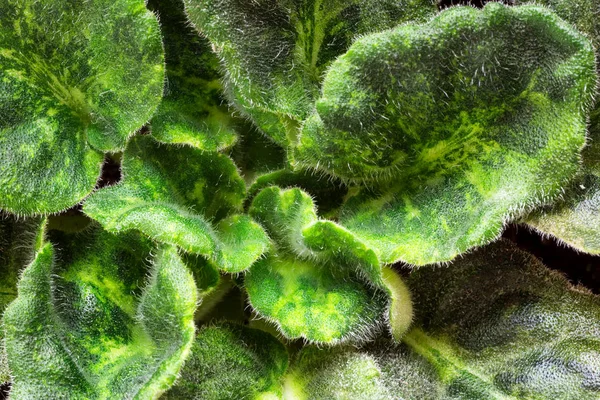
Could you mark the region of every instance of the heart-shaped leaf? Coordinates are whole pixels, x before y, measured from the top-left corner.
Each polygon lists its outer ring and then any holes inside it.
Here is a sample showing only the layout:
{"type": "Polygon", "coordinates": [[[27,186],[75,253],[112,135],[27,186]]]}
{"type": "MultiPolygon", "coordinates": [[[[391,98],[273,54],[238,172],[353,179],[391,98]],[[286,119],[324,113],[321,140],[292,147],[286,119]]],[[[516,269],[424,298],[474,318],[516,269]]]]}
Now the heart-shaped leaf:
{"type": "Polygon", "coordinates": [[[219,60],[213,52],[207,39],[198,35],[185,16],[183,0],[150,0],[147,6],[158,14],[165,47],[167,81],[164,98],[151,122],[152,134],[160,142],[188,144],[204,150],[215,151],[230,147],[235,143],[237,136],[234,128],[235,122],[232,118],[222,94],[222,87],[219,60]]]}
{"type": "Polygon", "coordinates": [[[246,269],[265,252],[269,244],[268,238],[261,227],[246,215],[230,215],[241,210],[245,193],[245,185],[231,159],[219,153],[204,152],[196,148],[170,145],[160,145],[149,136],[139,136],[131,140],[124,154],[122,168],[124,177],[122,182],[117,185],[99,190],[88,199],[84,206],[85,213],[98,221],[110,232],[120,232],[136,229],[158,241],[178,246],[187,252],[204,255],[216,263],[219,268],[229,272],[240,272],[246,269]]]}
{"type": "Polygon", "coordinates": [[[363,188],[357,188],[342,211],[339,221],[378,252],[381,261],[390,263],[400,260],[417,265],[447,261],[475,246],[487,243],[498,237],[506,221],[554,198],[577,171],[586,134],[586,114],[592,104],[597,79],[593,48],[589,40],[547,9],[534,6],[510,7],[490,2],[485,8],[455,7],[442,12],[425,25],[407,24],[391,30],[361,38],[332,65],[325,79],[322,96],[315,112],[304,126],[300,146],[295,157],[298,162],[355,181],[373,181],[363,188]]]}
{"type": "Polygon", "coordinates": [[[88,399],[137,398],[156,398],[172,385],[192,345],[195,331],[193,317],[197,299],[195,281],[182,262],[175,247],[165,246],[157,248],[137,234],[114,236],[96,228],[83,235],[73,236],[55,233],[56,249],[49,242],[43,246],[32,263],[24,272],[18,287],[19,295],[5,312],[6,346],[13,378],[11,397],[32,399],[53,398],[88,399]],[[155,253],[150,268],[145,265],[151,253],[155,253]]]}
{"type": "Polygon", "coordinates": [[[45,1],[23,0],[1,0],[0,5],[0,149],[0,208],[19,214],[45,214],[63,210],[79,202],[92,191],[100,174],[103,153],[123,150],[128,137],[150,119],[162,97],[164,73],[164,58],[159,29],[155,16],[146,9],[142,0],[45,1]]]}
{"type": "Polygon", "coordinates": [[[216,326],[207,326],[200,329],[193,346],[190,357],[183,368],[177,384],[166,394],[165,399],[193,399],[216,400],[241,399],[249,398],[266,400],[282,398],[282,379],[288,365],[288,354],[283,345],[268,333],[234,324],[224,324],[216,326]]]}
{"type": "Polygon", "coordinates": [[[323,350],[310,347],[302,350],[286,379],[286,394],[295,399],[527,399],[598,399],[600,391],[600,299],[580,288],[572,288],[563,277],[547,269],[537,260],[506,242],[499,242],[468,255],[446,268],[423,268],[413,272],[408,282],[415,299],[416,326],[404,336],[402,345],[396,346],[385,339],[358,350],[354,348],[338,348],[323,350]]]}
{"type": "Polygon", "coordinates": [[[264,131],[280,144],[285,145],[295,142],[299,125],[311,110],[319,89],[322,74],[337,56],[344,53],[357,36],[389,28],[403,22],[414,19],[422,20],[436,11],[435,3],[430,0],[409,0],[403,1],[381,0],[309,0],[293,1],[281,0],[259,1],[223,0],[185,0],[187,12],[191,20],[202,33],[206,34],[214,45],[226,68],[226,80],[230,99],[264,131]]]}
{"type": "Polygon", "coordinates": [[[318,219],[312,198],[298,188],[285,190],[275,187],[263,189],[253,200],[249,213],[264,226],[275,244],[272,254],[254,265],[246,276],[245,285],[251,304],[259,314],[274,322],[287,338],[303,337],[310,341],[329,343],[352,340],[358,341],[369,339],[382,325],[384,310],[388,307],[388,320],[395,337],[399,339],[411,323],[412,314],[410,296],[401,279],[390,269],[383,269],[375,253],[350,232],[333,222],[318,219]]]}

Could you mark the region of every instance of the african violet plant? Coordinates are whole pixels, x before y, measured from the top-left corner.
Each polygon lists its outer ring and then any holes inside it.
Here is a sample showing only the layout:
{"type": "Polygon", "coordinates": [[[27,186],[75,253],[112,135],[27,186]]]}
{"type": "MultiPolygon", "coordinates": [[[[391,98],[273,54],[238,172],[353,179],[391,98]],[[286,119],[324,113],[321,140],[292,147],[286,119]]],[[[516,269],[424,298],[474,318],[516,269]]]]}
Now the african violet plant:
{"type": "Polygon", "coordinates": [[[13,399],[413,399],[596,399],[600,397],[600,297],[577,286],[499,236],[508,222],[519,222],[587,253],[600,254],[600,106],[596,106],[600,36],[600,0],[543,0],[540,4],[490,3],[480,9],[463,5],[444,9],[432,0],[170,0],[68,1],[0,0],[0,310],[3,314],[0,381],[10,384],[13,399]],[[120,179],[109,176],[107,165],[120,164],[120,179]]]}

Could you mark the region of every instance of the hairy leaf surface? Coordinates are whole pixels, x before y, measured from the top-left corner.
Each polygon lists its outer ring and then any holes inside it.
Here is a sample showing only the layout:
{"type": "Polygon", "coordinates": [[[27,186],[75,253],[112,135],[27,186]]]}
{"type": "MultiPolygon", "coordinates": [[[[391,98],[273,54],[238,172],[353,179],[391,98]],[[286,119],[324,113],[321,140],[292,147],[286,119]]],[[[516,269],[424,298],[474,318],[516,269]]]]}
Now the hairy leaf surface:
{"type": "Polygon", "coordinates": [[[185,16],[183,0],[149,0],[148,7],[158,13],[165,46],[167,81],[164,98],[151,122],[153,137],[162,142],[188,144],[204,150],[215,151],[230,147],[235,143],[237,136],[234,128],[235,122],[229,112],[222,94],[223,89],[221,82],[222,77],[218,58],[213,52],[207,39],[198,35],[185,16]]]}
{"type": "Polygon", "coordinates": [[[467,6],[448,9],[426,24],[409,24],[360,39],[334,63],[326,76],[322,95],[315,112],[304,126],[300,147],[295,157],[298,162],[355,181],[374,180],[364,188],[357,188],[342,211],[340,222],[376,249],[383,262],[403,261],[418,265],[447,261],[473,247],[490,242],[499,235],[505,221],[555,197],[577,170],[586,134],[586,112],[590,109],[595,91],[596,75],[593,49],[590,41],[547,9],[533,6],[509,7],[490,2],[482,11],[467,6]]]}
{"type": "Polygon", "coordinates": [[[322,74],[337,56],[344,53],[357,36],[389,28],[411,19],[423,19],[436,11],[435,2],[428,0],[380,1],[370,0],[364,1],[280,0],[245,1],[241,0],[185,0],[187,12],[191,20],[202,33],[206,34],[214,45],[225,66],[228,93],[231,100],[265,132],[283,146],[295,142],[299,125],[309,113],[318,94],[322,74]]]}
{"type": "Polygon", "coordinates": [[[147,135],[132,139],[124,154],[122,167],[124,178],[120,184],[97,191],[85,202],[84,211],[111,232],[119,232],[136,229],[158,241],[178,246],[187,252],[204,255],[216,263],[219,268],[231,272],[240,272],[249,267],[268,247],[268,239],[262,228],[247,216],[234,214],[241,210],[245,192],[245,185],[231,159],[219,153],[205,152],[194,148],[169,145],[160,145],[147,135]]]}
{"type": "MultiPolygon", "coordinates": [[[[600,103],[597,99],[595,108],[590,114],[588,142],[583,152],[583,166],[577,179],[567,187],[562,199],[551,207],[546,207],[525,218],[525,222],[540,232],[553,235],[563,242],[581,251],[593,254],[600,254],[600,131],[600,103]]],[[[538,2],[551,8],[561,17],[572,24],[590,38],[596,49],[597,65],[600,65],[600,58],[598,51],[600,47],[600,0],[584,0],[575,2],[563,0],[543,0],[538,2]]]]}
{"type": "Polygon", "coordinates": [[[600,393],[600,298],[581,289],[571,287],[563,277],[547,269],[537,260],[506,242],[499,242],[466,256],[449,268],[422,268],[413,273],[408,282],[415,299],[416,325],[403,339],[403,344],[397,347],[384,339],[359,350],[339,348],[324,350],[309,347],[301,352],[286,381],[286,386],[293,399],[585,399],[597,399],[600,393]]]}
{"type": "MultiPolygon", "coordinates": [[[[43,232],[44,221],[39,218],[24,219],[20,220],[0,212],[0,319],[6,307],[17,297],[17,282],[21,271],[31,262],[41,243],[43,232]]],[[[4,346],[4,329],[0,328],[0,383],[9,381],[10,377],[4,346]]]]}
{"type": "Polygon", "coordinates": [[[401,279],[391,271],[384,272],[374,252],[366,246],[350,232],[333,222],[318,219],[312,199],[299,188],[282,190],[276,186],[262,190],[255,198],[249,211],[252,216],[264,226],[275,244],[272,254],[254,265],[246,276],[245,283],[251,305],[264,317],[275,322],[286,337],[291,338],[303,337],[311,341],[329,343],[351,340],[358,341],[368,338],[380,328],[386,304],[391,301],[388,312],[392,330],[398,338],[407,329],[412,317],[410,298],[401,279]]]}
{"type": "Polygon", "coordinates": [[[66,1],[1,0],[0,5],[0,182],[0,208],[19,214],[51,213],[63,210],[79,202],[92,191],[99,176],[103,153],[123,150],[128,137],[150,119],[161,100],[164,74],[164,58],[159,29],[155,16],[146,9],[142,0],[107,1],[66,1]]]}
{"type": "Polygon", "coordinates": [[[49,243],[43,246],[32,263],[24,272],[19,285],[19,296],[6,311],[4,318],[9,365],[14,376],[11,397],[31,399],[64,398],[75,399],[156,398],[172,385],[193,343],[194,331],[193,315],[196,305],[196,288],[193,278],[180,259],[175,247],[165,246],[157,248],[137,234],[115,236],[96,228],[81,236],[55,234],[56,247],[49,243]],[[151,266],[145,265],[153,252],[151,266]]]}
{"type": "Polygon", "coordinates": [[[207,326],[200,329],[193,346],[190,358],[186,363],[177,384],[166,394],[165,399],[201,399],[210,400],[253,399],[272,400],[282,398],[282,378],[288,366],[288,354],[283,345],[268,333],[234,324],[224,324],[216,326],[207,326]]]}

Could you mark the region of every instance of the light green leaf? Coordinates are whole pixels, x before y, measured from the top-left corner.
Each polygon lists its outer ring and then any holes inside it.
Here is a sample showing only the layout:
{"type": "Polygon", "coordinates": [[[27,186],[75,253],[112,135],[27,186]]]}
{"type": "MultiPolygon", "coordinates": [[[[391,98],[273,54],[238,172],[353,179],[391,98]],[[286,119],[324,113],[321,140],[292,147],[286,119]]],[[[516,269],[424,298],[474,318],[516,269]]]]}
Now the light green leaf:
{"type": "Polygon", "coordinates": [[[164,98],[151,122],[152,134],[160,142],[187,144],[204,150],[215,151],[230,147],[235,143],[237,136],[234,128],[235,122],[229,112],[222,94],[223,89],[221,82],[222,77],[218,58],[212,51],[207,39],[198,35],[190,25],[184,13],[183,0],[150,0],[147,7],[156,12],[160,22],[165,47],[167,80],[164,98]]]}
{"type": "Polygon", "coordinates": [[[284,346],[268,333],[234,324],[224,324],[216,326],[207,326],[200,329],[193,346],[190,358],[186,363],[177,384],[166,394],[165,399],[192,399],[215,400],[246,399],[267,400],[280,399],[282,394],[282,378],[288,366],[288,355],[284,346]]]}
{"type": "Polygon", "coordinates": [[[499,236],[505,222],[555,198],[577,171],[586,134],[586,116],[595,95],[596,73],[592,44],[585,37],[545,8],[531,6],[509,7],[490,2],[485,8],[455,7],[442,12],[425,25],[407,24],[388,31],[360,38],[329,70],[316,111],[306,123],[295,159],[302,165],[312,166],[356,182],[376,179],[363,188],[357,187],[341,212],[340,222],[377,251],[382,262],[392,263],[400,260],[417,265],[448,261],[473,247],[488,243],[499,236]]]}
{"type": "MultiPolygon", "coordinates": [[[[561,200],[551,207],[546,207],[524,218],[524,222],[544,234],[551,234],[561,241],[581,251],[593,254],[600,254],[600,135],[600,102],[596,101],[596,106],[590,115],[589,134],[588,144],[583,152],[583,165],[579,177],[567,187],[566,191],[561,200]]],[[[600,1],[596,0],[569,1],[565,0],[542,0],[538,2],[552,9],[561,17],[572,24],[578,29],[589,37],[596,49],[597,59],[599,63],[598,50],[600,46],[600,1]]]]}
{"type": "Polygon", "coordinates": [[[268,239],[260,226],[246,215],[230,215],[241,210],[245,192],[245,185],[231,159],[221,154],[202,151],[194,148],[169,145],[160,145],[149,136],[139,136],[131,140],[124,154],[122,167],[124,179],[117,185],[99,190],[88,199],[84,206],[84,212],[101,223],[110,232],[120,232],[136,229],[160,242],[176,245],[187,252],[204,255],[216,263],[219,268],[229,272],[240,272],[246,269],[265,252],[269,244],[268,239]]]}
{"type": "Polygon", "coordinates": [[[230,99],[265,132],[280,144],[285,145],[295,142],[299,125],[308,115],[318,94],[322,75],[337,56],[344,53],[357,36],[389,28],[406,21],[416,19],[423,20],[437,11],[435,4],[432,0],[406,0],[402,1],[382,0],[353,1],[335,0],[280,0],[258,1],[216,0],[184,0],[189,17],[199,30],[208,36],[225,65],[227,88],[230,99]]]}
{"type": "Polygon", "coordinates": [[[156,398],[172,385],[193,343],[194,329],[193,316],[197,300],[195,282],[179,257],[175,248],[167,246],[156,248],[148,241],[135,234],[115,236],[96,228],[83,235],[66,235],[55,231],[53,239],[58,245],[45,244],[21,278],[18,299],[7,308],[4,318],[9,365],[14,376],[11,397],[31,399],[64,398],[74,399],[156,398]],[[154,254],[150,268],[146,266],[150,254],[154,254]]]}
{"type": "Polygon", "coordinates": [[[408,282],[414,297],[417,312],[416,327],[403,337],[403,344],[397,347],[385,339],[359,350],[353,348],[320,350],[310,347],[302,351],[286,379],[286,393],[290,393],[290,399],[433,399],[598,399],[600,390],[600,298],[582,289],[570,286],[563,276],[549,270],[537,260],[506,242],[499,242],[466,256],[447,268],[422,268],[413,273],[408,282]]]}
{"type": "MultiPolygon", "coordinates": [[[[18,219],[13,216],[0,212],[0,319],[6,307],[17,297],[17,281],[22,270],[31,262],[43,239],[45,220],[40,218],[18,219]]],[[[10,381],[10,376],[4,346],[4,329],[0,328],[0,383],[10,381]]]]}
{"type": "Polygon", "coordinates": [[[412,314],[410,298],[401,281],[390,269],[385,275],[375,253],[347,230],[333,222],[319,219],[311,198],[298,188],[283,190],[277,187],[269,187],[260,192],[253,201],[249,213],[264,226],[276,245],[272,254],[254,265],[246,276],[245,285],[251,304],[260,315],[274,322],[287,338],[302,337],[310,341],[328,343],[366,340],[381,328],[387,303],[391,301],[388,312],[388,319],[396,337],[400,337],[410,325],[412,314]]]}
{"type": "Polygon", "coordinates": [[[127,138],[151,118],[161,99],[164,75],[164,59],[158,24],[154,15],[146,9],[143,0],[110,1],[106,0],[67,1],[0,0],[0,33],[0,208],[22,215],[54,213],[70,207],[79,202],[92,191],[99,176],[104,153],[124,149],[127,138]]]}

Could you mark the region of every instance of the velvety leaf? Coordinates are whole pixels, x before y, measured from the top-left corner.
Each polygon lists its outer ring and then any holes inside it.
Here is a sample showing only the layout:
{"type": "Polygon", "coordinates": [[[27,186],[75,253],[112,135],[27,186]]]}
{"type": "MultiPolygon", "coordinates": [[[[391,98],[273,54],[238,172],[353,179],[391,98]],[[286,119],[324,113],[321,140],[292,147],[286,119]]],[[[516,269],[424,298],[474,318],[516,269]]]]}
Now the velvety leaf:
{"type": "Polygon", "coordinates": [[[149,120],[159,103],[162,95],[164,74],[164,58],[159,29],[155,16],[147,10],[142,0],[109,1],[105,0],[67,1],[1,0],[0,5],[0,148],[0,208],[19,214],[51,213],[63,210],[79,202],[92,191],[99,176],[104,152],[113,152],[124,148],[127,138],[149,120]]]}
{"type": "Polygon", "coordinates": [[[148,241],[135,234],[115,236],[96,228],[83,235],[67,235],[55,232],[56,249],[49,242],[40,250],[32,264],[24,272],[19,285],[19,297],[8,308],[4,317],[9,364],[14,377],[11,397],[31,399],[64,398],[77,399],[156,398],[172,385],[193,343],[194,329],[193,316],[197,300],[194,280],[178,256],[176,248],[167,246],[156,248],[148,241]],[[154,254],[150,268],[146,266],[150,254],[154,254]]]}
{"type": "Polygon", "coordinates": [[[560,275],[549,270],[537,260],[508,242],[501,241],[468,255],[446,268],[422,268],[412,273],[408,282],[414,297],[417,317],[415,327],[403,337],[403,345],[395,346],[385,340],[361,349],[303,350],[285,384],[299,394],[290,398],[302,399],[597,399],[600,393],[600,298],[580,288],[574,288],[560,275]]]}
{"type": "Polygon", "coordinates": [[[212,51],[207,39],[198,35],[185,16],[183,0],[150,0],[147,6],[158,14],[165,47],[167,80],[164,98],[151,122],[153,137],[162,142],[188,144],[204,150],[215,151],[230,147],[235,143],[237,137],[234,128],[235,123],[222,96],[221,72],[218,58],[212,51]]]}
{"type": "Polygon", "coordinates": [[[182,370],[180,378],[175,386],[166,394],[165,399],[203,399],[210,400],[251,399],[272,400],[282,398],[282,378],[288,366],[288,354],[283,345],[268,333],[234,324],[225,324],[216,326],[207,326],[200,329],[193,346],[191,355],[182,370]]]}
{"type": "MultiPolygon", "coordinates": [[[[31,262],[41,243],[43,235],[43,228],[45,221],[40,218],[18,219],[13,216],[7,215],[0,212],[0,319],[6,307],[17,297],[17,282],[21,271],[31,262]]],[[[4,346],[4,329],[0,329],[0,383],[9,381],[10,377],[4,346]]]]}
{"type": "Polygon", "coordinates": [[[230,99],[265,132],[283,146],[295,142],[299,125],[312,109],[314,100],[318,94],[322,74],[337,56],[344,53],[357,36],[389,28],[403,22],[414,19],[424,19],[437,11],[434,2],[430,0],[381,1],[371,0],[364,1],[278,0],[254,1],[230,0],[185,0],[187,12],[191,20],[202,33],[206,34],[214,45],[225,66],[227,87],[230,99]]]}
{"type": "Polygon", "coordinates": [[[147,135],[132,138],[124,154],[122,167],[124,179],[117,185],[99,190],[88,199],[84,206],[85,213],[98,221],[110,232],[119,232],[136,229],[158,241],[178,246],[187,252],[206,256],[215,262],[219,268],[229,272],[240,272],[248,267],[267,250],[269,242],[262,228],[246,215],[229,215],[240,210],[245,193],[245,185],[231,159],[224,155],[187,147],[179,147],[171,145],[160,145],[147,135]]]}
{"type": "MultiPolygon", "coordinates": [[[[563,242],[581,251],[593,254],[600,254],[600,215],[599,211],[600,185],[600,102],[596,101],[596,106],[590,115],[589,134],[588,144],[583,152],[583,165],[579,177],[570,185],[566,187],[566,191],[561,200],[551,207],[546,207],[525,218],[526,223],[544,234],[551,234],[563,242]]],[[[600,44],[600,0],[584,0],[575,2],[563,0],[543,0],[538,2],[552,9],[562,18],[571,23],[578,29],[589,37],[595,46],[599,64],[598,51],[600,44]]]]}
{"type": "Polygon", "coordinates": [[[333,273],[322,265],[285,256],[269,255],[252,266],[245,279],[245,287],[248,293],[249,302],[259,315],[276,324],[284,336],[291,339],[303,338],[311,342],[332,344],[347,341],[358,342],[368,340],[381,330],[387,299],[385,292],[375,290],[351,274],[333,273]]]}
{"type": "Polygon", "coordinates": [[[306,170],[294,171],[287,169],[281,169],[260,175],[249,188],[247,198],[251,200],[255,196],[263,189],[272,186],[278,186],[282,188],[292,188],[296,187],[305,191],[313,198],[315,203],[319,205],[319,215],[326,217],[336,213],[336,212],[342,204],[348,190],[341,180],[320,174],[316,174],[306,170]]]}
{"type": "Polygon", "coordinates": [[[276,246],[272,254],[254,265],[246,276],[245,285],[251,304],[260,315],[276,323],[286,337],[291,338],[303,337],[310,341],[329,343],[351,340],[358,341],[367,339],[380,328],[386,305],[389,301],[388,319],[392,329],[399,338],[404,333],[410,324],[412,313],[410,297],[401,280],[391,270],[384,273],[375,253],[348,231],[331,221],[319,220],[312,199],[298,188],[285,190],[275,187],[269,187],[260,192],[253,201],[249,213],[264,226],[276,246]]]}
{"type": "Polygon", "coordinates": [[[332,65],[325,79],[323,93],[315,112],[304,126],[300,147],[295,157],[301,163],[356,181],[378,179],[363,188],[355,188],[340,217],[340,222],[377,251],[381,261],[390,263],[400,260],[417,265],[447,261],[475,246],[487,243],[498,237],[505,222],[555,198],[577,171],[586,134],[586,113],[590,108],[595,93],[596,77],[594,54],[591,42],[547,9],[533,6],[509,7],[490,2],[485,8],[455,7],[442,12],[425,25],[407,24],[388,31],[363,37],[332,65]]]}

